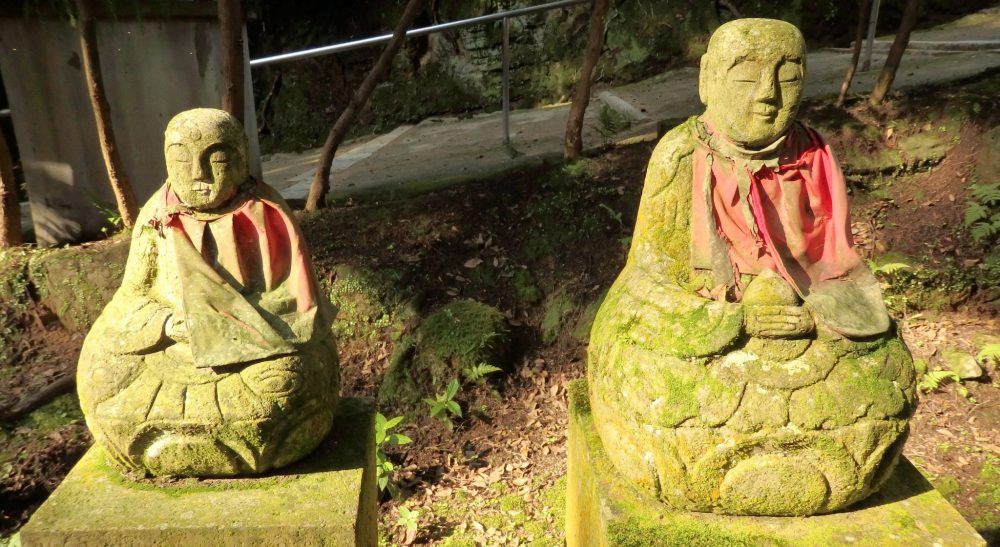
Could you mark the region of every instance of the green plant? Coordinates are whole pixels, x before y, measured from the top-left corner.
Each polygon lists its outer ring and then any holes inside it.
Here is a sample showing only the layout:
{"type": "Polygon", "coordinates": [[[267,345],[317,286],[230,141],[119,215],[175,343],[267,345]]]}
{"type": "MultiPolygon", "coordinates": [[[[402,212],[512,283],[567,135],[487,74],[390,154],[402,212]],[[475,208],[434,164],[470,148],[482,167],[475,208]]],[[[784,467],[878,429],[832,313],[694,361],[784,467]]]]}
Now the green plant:
{"type": "Polygon", "coordinates": [[[425,397],[424,402],[430,406],[430,416],[438,419],[447,426],[449,430],[453,429],[453,424],[450,417],[462,417],[462,412],[460,407],[454,399],[460,388],[458,380],[452,379],[443,392],[437,394],[433,399],[425,397]]]}
{"type": "Polygon", "coordinates": [[[618,223],[619,227],[624,229],[624,225],[622,219],[622,213],[613,209],[609,206],[603,203],[600,203],[599,206],[605,210],[606,210],[611,219],[618,223]]]}
{"type": "Polygon", "coordinates": [[[395,486],[390,482],[391,474],[395,470],[395,466],[385,454],[384,447],[391,446],[400,446],[409,444],[413,441],[408,436],[398,433],[388,432],[402,423],[404,416],[398,416],[388,419],[380,412],[375,415],[375,434],[377,481],[380,491],[388,488],[391,495],[396,496],[395,486]]]}
{"type": "Polygon", "coordinates": [[[1000,343],[987,343],[981,348],[976,357],[980,362],[989,361],[1000,362],[1000,343]]]}
{"type": "Polygon", "coordinates": [[[415,533],[418,527],[418,520],[420,513],[417,511],[408,509],[406,506],[398,506],[399,516],[397,520],[397,525],[404,528],[411,533],[415,533]]]}
{"type": "Polygon", "coordinates": [[[462,373],[469,382],[479,382],[484,379],[487,375],[501,371],[502,369],[493,365],[484,362],[474,365],[472,365],[462,369],[462,373]]]}
{"type": "Polygon", "coordinates": [[[960,376],[956,373],[950,370],[939,369],[926,372],[917,384],[917,388],[924,393],[928,393],[937,390],[947,381],[951,381],[956,384],[958,392],[964,397],[968,396],[968,390],[962,385],[960,376]]]}
{"type": "Polygon", "coordinates": [[[1000,181],[992,184],[971,184],[970,189],[971,199],[968,204],[965,212],[964,225],[970,229],[973,237],[977,243],[987,243],[994,242],[1000,235],[1000,181]]]}
{"type": "Polygon", "coordinates": [[[883,274],[887,276],[892,276],[903,270],[912,268],[909,264],[901,262],[889,262],[880,264],[874,261],[869,261],[869,266],[874,274],[883,274]]]}
{"type": "Polygon", "coordinates": [[[105,236],[109,237],[121,230],[124,226],[121,215],[117,208],[110,204],[97,198],[92,196],[92,203],[98,210],[108,225],[101,228],[101,232],[105,234],[105,236]]]}
{"type": "Polygon", "coordinates": [[[636,120],[629,113],[616,110],[606,103],[601,106],[598,115],[597,124],[594,129],[606,140],[611,140],[615,135],[632,127],[636,120]]]}

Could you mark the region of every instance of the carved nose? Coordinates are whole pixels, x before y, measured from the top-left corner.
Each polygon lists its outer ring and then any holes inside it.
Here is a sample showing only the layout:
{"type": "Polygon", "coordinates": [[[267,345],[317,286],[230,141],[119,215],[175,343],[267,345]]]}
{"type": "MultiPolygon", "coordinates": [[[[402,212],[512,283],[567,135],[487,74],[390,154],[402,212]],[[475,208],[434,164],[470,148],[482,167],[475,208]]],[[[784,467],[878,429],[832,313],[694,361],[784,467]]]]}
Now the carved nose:
{"type": "Polygon", "coordinates": [[[779,95],[779,91],[777,88],[777,79],[772,75],[764,74],[761,78],[756,89],[754,98],[756,101],[770,104],[774,104],[777,102],[779,95]]]}
{"type": "Polygon", "coordinates": [[[210,171],[199,161],[192,161],[192,169],[191,176],[192,180],[200,182],[211,183],[210,171]]]}

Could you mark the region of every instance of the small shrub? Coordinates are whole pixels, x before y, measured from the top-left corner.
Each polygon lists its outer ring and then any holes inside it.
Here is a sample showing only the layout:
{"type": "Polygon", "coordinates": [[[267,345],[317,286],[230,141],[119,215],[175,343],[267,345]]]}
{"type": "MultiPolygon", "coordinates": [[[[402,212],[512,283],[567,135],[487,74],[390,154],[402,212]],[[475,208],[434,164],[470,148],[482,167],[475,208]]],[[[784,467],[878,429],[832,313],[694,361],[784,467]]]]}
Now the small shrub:
{"type": "Polygon", "coordinates": [[[391,495],[396,496],[395,486],[390,481],[395,465],[389,460],[384,451],[384,447],[391,446],[400,446],[409,444],[413,441],[408,436],[398,433],[390,433],[389,431],[401,424],[404,418],[402,415],[387,419],[380,411],[375,418],[375,434],[377,481],[380,491],[388,488],[391,495]]]}
{"type": "Polygon", "coordinates": [[[467,381],[478,383],[483,380],[487,375],[501,371],[502,369],[496,366],[484,362],[461,369],[463,374],[467,381]]]}
{"type": "Polygon", "coordinates": [[[453,429],[453,424],[450,417],[462,417],[462,412],[460,407],[454,399],[460,388],[459,382],[455,379],[451,379],[444,392],[438,393],[433,399],[429,398],[424,399],[424,402],[430,406],[430,416],[438,419],[447,426],[449,430],[453,429]]]}
{"type": "Polygon", "coordinates": [[[970,230],[973,237],[977,243],[986,244],[996,243],[1000,235],[1000,181],[992,184],[971,184],[970,189],[971,199],[968,204],[965,213],[964,223],[970,230]]]}

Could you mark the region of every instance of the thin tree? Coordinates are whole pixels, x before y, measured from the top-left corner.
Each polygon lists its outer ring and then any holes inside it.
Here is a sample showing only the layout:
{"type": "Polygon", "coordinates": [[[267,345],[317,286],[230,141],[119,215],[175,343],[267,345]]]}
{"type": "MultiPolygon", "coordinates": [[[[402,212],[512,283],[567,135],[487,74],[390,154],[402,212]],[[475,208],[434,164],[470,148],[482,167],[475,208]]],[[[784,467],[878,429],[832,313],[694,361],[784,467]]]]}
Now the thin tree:
{"type": "Polygon", "coordinates": [[[131,227],[135,221],[138,209],[133,189],[124,176],[121,160],[116,144],[112,123],[109,103],[104,88],[97,42],[96,27],[93,10],[93,0],[75,0],[78,13],[79,37],[84,71],[99,137],[101,149],[110,182],[117,204],[118,210],[125,228],[131,227]]]}
{"type": "Polygon", "coordinates": [[[866,30],[870,16],[870,5],[872,0],[862,0],[859,14],[852,54],[851,62],[846,72],[840,88],[840,92],[835,102],[836,107],[842,107],[851,84],[856,73],[865,37],[866,30]]]}
{"type": "Polygon", "coordinates": [[[0,248],[16,246],[22,243],[20,210],[16,184],[14,179],[12,158],[4,136],[0,131],[0,248]]]}
{"type": "Polygon", "coordinates": [[[335,153],[343,141],[349,129],[368,100],[376,85],[383,77],[391,65],[393,59],[404,43],[407,29],[412,23],[423,4],[424,0],[408,0],[403,12],[395,28],[391,39],[375,64],[354,94],[352,98],[331,129],[324,143],[315,175],[311,185],[305,208],[306,211],[315,211],[325,206],[330,184],[330,173],[335,153]]]}
{"type": "Polygon", "coordinates": [[[871,106],[879,106],[890,91],[904,53],[908,45],[910,35],[917,22],[919,7],[919,0],[907,0],[900,25],[890,49],[885,63],[869,99],[871,106]]]}
{"type": "Polygon", "coordinates": [[[591,8],[590,29],[581,70],[580,78],[573,97],[566,129],[564,147],[564,158],[568,161],[575,159],[582,153],[583,145],[582,136],[584,117],[590,99],[593,76],[604,45],[605,23],[610,0],[592,0],[591,8]]]}
{"type": "Polygon", "coordinates": [[[245,94],[244,83],[243,11],[240,0],[218,0],[218,18],[220,22],[220,34],[222,45],[222,81],[223,85],[222,104],[222,109],[228,112],[242,122],[244,121],[245,94]]]}

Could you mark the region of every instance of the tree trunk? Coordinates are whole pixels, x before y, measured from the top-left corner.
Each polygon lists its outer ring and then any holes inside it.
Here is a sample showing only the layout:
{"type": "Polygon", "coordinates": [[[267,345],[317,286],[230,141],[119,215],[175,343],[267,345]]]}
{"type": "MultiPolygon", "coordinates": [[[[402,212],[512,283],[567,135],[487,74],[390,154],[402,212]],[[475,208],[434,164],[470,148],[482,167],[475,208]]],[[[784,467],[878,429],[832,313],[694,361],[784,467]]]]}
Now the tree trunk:
{"type": "Polygon", "coordinates": [[[870,97],[869,101],[872,106],[879,106],[890,91],[897,71],[908,44],[910,35],[916,23],[919,9],[919,0],[907,0],[901,23],[889,52],[885,63],[870,97]]]}
{"type": "Polygon", "coordinates": [[[22,244],[21,223],[17,186],[14,179],[12,158],[4,136],[0,131],[0,248],[16,246],[22,244]]]}
{"type": "Polygon", "coordinates": [[[244,121],[245,94],[244,81],[243,14],[241,0],[219,0],[218,7],[218,16],[220,23],[223,86],[222,109],[228,112],[242,122],[244,121]]]}
{"type": "Polygon", "coordinates": [[[93,14],[93,0],[76,0],[83,67],[99,137],[101,149],[111,185],[123,223],[126,229],[131,227],[135,222],[138,208],[132,187],[124,177],[121,161],[117,148],[111,120],[110,107],[105,93],[100,65],[95,22],[93,14]]]}
{"type": "Polygon", "coordinates": [[[357,116],[368,100],[376,85],[383,77],[391,65],[393,59],[404,43],[407,29],[412,23],[423,4],[423,0],[408,0],[403,13],[394,30],[392,37],[379,58],[352,97],[348,105],[338,118],[328,134],[322,149],[317,170],[311,185],[305,208],[306,211],[315,211],[325,206],[330,183],[330,171],[335,154],[357,116]]]}
{"type": "Polygon", "coordinates": [[[835,103],[836,107],[842,107],[851,84],[855,75],[866,35],[866,30],[870,16],[870,5],[872,0],[862,0],[858,18],[858,22],[856,30],[854,46],[853,46],[851,63],[846,72],[841,86],[840,91],[835,103]]]}
{"type": "Polygon", "coordinates": [[[592,0],[591,9],[590,30],[581,70],[580,79],[575,90],[571,106],[565,135],[564,152],[564,158],[568,161],[575,159],[582,153],[583,144],[582,139],[584,116],[590,99],[593,76],[603,48],[606,16],[609,8],[610,0],[592,0]]]}

